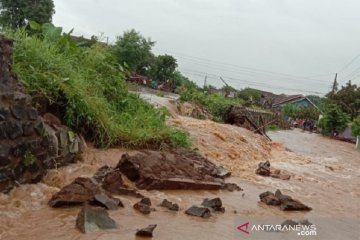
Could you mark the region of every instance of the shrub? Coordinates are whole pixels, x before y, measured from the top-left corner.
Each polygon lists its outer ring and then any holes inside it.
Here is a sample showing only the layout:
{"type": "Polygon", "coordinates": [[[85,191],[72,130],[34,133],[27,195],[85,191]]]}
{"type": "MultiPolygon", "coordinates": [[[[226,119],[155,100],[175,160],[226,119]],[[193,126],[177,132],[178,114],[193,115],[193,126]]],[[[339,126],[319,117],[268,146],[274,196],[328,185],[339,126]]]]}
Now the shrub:
{"type": "Polygon", "coordinates": [[[323,118],[320,121],[320,127],[323,134],[327,135],[332,134],[335,132],[339,133],[344,130],[347,126],[350,120],[350,116],[345,113],[336,105],[330,105],[324,114],[323,118]]]}
{"type": "Polygon", "coordinates": [[[360,136],[360,114],[353,122],[351,127],[352,133],[355,136],[360,136]]]}
{"type": "Polygon", "coordinates": [[[180,100],[183,101],[193,102],[197,104],[199,104],[207,108],[209,112],[213,115],[214,119],[213,120],[221,122],[222,121],[225,114],[231,106],[236,105],[240,105],[244,103],[244,101],[237,98],[227,98],[223,96],[214,94],[210,95],[206,95],[198,89],[192,88],[186,89],[188,88],[185,88],[180,91],[180,100]]]}

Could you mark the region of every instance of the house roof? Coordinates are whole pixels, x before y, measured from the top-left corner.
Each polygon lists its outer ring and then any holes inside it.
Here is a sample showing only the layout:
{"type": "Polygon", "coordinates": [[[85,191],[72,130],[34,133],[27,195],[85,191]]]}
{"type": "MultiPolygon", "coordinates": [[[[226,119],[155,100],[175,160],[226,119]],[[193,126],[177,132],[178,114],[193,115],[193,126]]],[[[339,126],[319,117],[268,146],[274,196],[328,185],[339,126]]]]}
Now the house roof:
{"type": "Polygon", "coordinates": [[[301,100],[305,98],[303,95],[290,95],[280,94],[282,95],[277,95],[273,101],[273,106],[281,105],[284,104],[296,101],[297,100],[301,100]]]}
{"type": "Polygon", "coordinates": [[[305,99],[312,105],[316,108],[318,109],[318,107],[309,99],[303,95],[299,94],[293,95],[280,94],[280,95],[265,91],[259,90],[261,94],[261,103],[262,105],[269,104],[273,107],[276,107],[285,104],[289,103],[293,103],[305,99]]]}

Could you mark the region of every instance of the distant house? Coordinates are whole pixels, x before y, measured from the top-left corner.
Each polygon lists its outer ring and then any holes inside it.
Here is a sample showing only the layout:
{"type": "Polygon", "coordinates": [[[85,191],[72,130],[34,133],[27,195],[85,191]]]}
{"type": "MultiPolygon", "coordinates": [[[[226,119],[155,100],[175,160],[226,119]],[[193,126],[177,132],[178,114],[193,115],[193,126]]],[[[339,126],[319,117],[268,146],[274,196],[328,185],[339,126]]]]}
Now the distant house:
{"type": "Polygon", "coordinates": [[[279,109],[279,110],[284,106],[288,104],[292,104],[297,106],[300,107],[307,107],[311,106],[314,107],[318,109],[316,105],[309,99],[306,97],[302,95],[290,95],[282,94],[278,95],[273,93],[264,91],[260,91],[261,94],[260,103],[263,107],[268,108],[279,109]]]}

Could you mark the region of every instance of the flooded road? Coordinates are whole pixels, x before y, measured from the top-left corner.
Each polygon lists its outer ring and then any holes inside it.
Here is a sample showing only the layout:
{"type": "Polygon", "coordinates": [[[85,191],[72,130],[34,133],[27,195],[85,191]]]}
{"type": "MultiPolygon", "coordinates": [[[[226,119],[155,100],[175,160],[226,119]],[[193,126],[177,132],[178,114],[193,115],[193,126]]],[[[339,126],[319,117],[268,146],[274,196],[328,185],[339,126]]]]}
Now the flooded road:
{"type": "MultiPolygon", "coordinates": [[[[75,221],[80,208],[60,209],[53,209],[47,206],[47,202],[53,193],[79,176],[92,176],[98,168],[106,164],[112,166],[116,165],[122,153],[130,151],[122,149],[99,150],[90,148],[84,156],[84,161],[51,172],[43,183],[22,186],[14,190],[8,195],[0,194],[0,239],[12,240],[19,239],[72,239],[143,239],[135,236],[135,230],[151,224],[157,224],[153,239],[220,239],[243,239],[236,237],[237,232],[236,228],[243,219],[250,221],[255,218],[278,218],[280,222],[273,221],[277,224],[286,219],[295,219],[306,218],[322,227],[318,237],[301,239],[359,239],[359,227],[360,209],[359,205],[360,193],[359,185],[360,181],[360,153],[356,151],[353,145],[328,139],[315,134],[304,133],[296,130],[275,132],[270,134],[274,142],[270,155],[265,155],[274,167],[289,172],[292,177],[289,181],[258,176],[242,178],[241,174],[228,180],[239,184],[245,190],[240,192],[214,191],[141,191],[141,193],[151,198],[156,210],[147,216],[141,215],[133,210],[132,205],[139,200],[132,197],[120,197],[126,207],[115,211],[109,211],[110,215],[119,225],[118,229],[85,235],[75,229],[75,221]],[[259,194],[265,191],[274,191],[279,188],[284,194],[288,194],[313,208],[311,212],[284,212],[275,207],[270,207],[259,203],[259,194]],[[204,198],[220,197],[226,210],[225,214],[214,214],[210,219],[201,219],[185,215],[184,211],[194,204],[200,204],[204,198]],[[174,213],[156,206],[165,198],[180,204],[180,212],[174,213]],[[285,150],[289,148],[292,152],[285,150]]],[[[240,157],[234,162],[240,165],[247,161],[247,174],[254,172],[257,164],[261,159],[245,158],[240,157]]],[[[201,136],[207,144],[214,143],[209,147],[214,151],[216,144],[222,148],[221,152],[225,151],[227,139],[225,135],[222,145],[217,144],[215,139],[209,139],[208,135],[201,136]]],[[[298,239],[293,237],[287,238],[280,234],[265,239],[298,239]]],[[[129,153],[134,154],[135,150],[129,153]]]]}

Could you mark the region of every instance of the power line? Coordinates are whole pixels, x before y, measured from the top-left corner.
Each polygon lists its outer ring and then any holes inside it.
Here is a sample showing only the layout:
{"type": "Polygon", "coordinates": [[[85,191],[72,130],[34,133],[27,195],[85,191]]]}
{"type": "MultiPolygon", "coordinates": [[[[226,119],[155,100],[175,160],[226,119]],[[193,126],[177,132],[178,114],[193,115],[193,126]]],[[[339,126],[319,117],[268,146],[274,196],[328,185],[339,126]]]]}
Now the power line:
{"type": "Polygon", "coordinates": [[[253,71],[247,70],[237,70],[229,69],[210,64],[205,63],[196,61],[197,60],[184,59],[180,57],[184,61],[193,64],[205,67],[210,69],[215,70],[230,72],[238,74],[251,76],[256,78],[271,79],[281,81],[298,80],[307,81],[311,81],[311,83],[317,82],[318,83],[327,83],[330,81],[324,81],[312,79],[306,79],[291,77],[280,76],[276,76],[266,73],[261,73],[253,71]]]}
{"type": "MultiPolygon", "coordinates": [[[[261,87],[265,87],[273,89],[289,91],[301,92],[305,93],[320,94],[324,95],[324,93],[313,91],[312,91],[297,89],[282,87],[266,84],[258,82],[251,81],[235,78],[227,76],[222,76],[229,80],[229,82],[236,83],[244,83],[251,86],[261,87]]],[[[219,78],[220,76],[214,74],[202,72],[195,71],[191,72],[192,71],[183,71],[183,73],[192,75],[202,77],[205,75],[206,75],[208,79],[212,79],[219,80],[219,78]]]]}
{"type": "Polygon", "coordinates": [[[340,73],[342,72],[346,69],[360,57],[360,54],[357,55],[353,58],[352,58],[350,62],[344,65],[338,72],[339,73],[340,73]]]}
{"type": "MultiPolygon", "coordinates": [[[[194,63],[210,66],[217,66],[221,65],[226,67],[230,67],[234,68],[239,69],[238,72],[258,74],[266,74],[276,76],[283,78],[285,77],[287,78],[300,79],[315,82],[313,81],[324,82],[329,82],[327,81],[323,81],[309,77],[297,76],[285,73],[281,73],[277,72],[254,68],[246,67],[228,63],[225,63],[208,59],[178,53],[174,52],[169,52],[174,55],[178,58],[182,59],[186,61],[191,61],[194,63]]],[[[334,74],[332,73],[326,73],[328,74],[315,75],[318,76],[329,76],[334,74]]]]}

